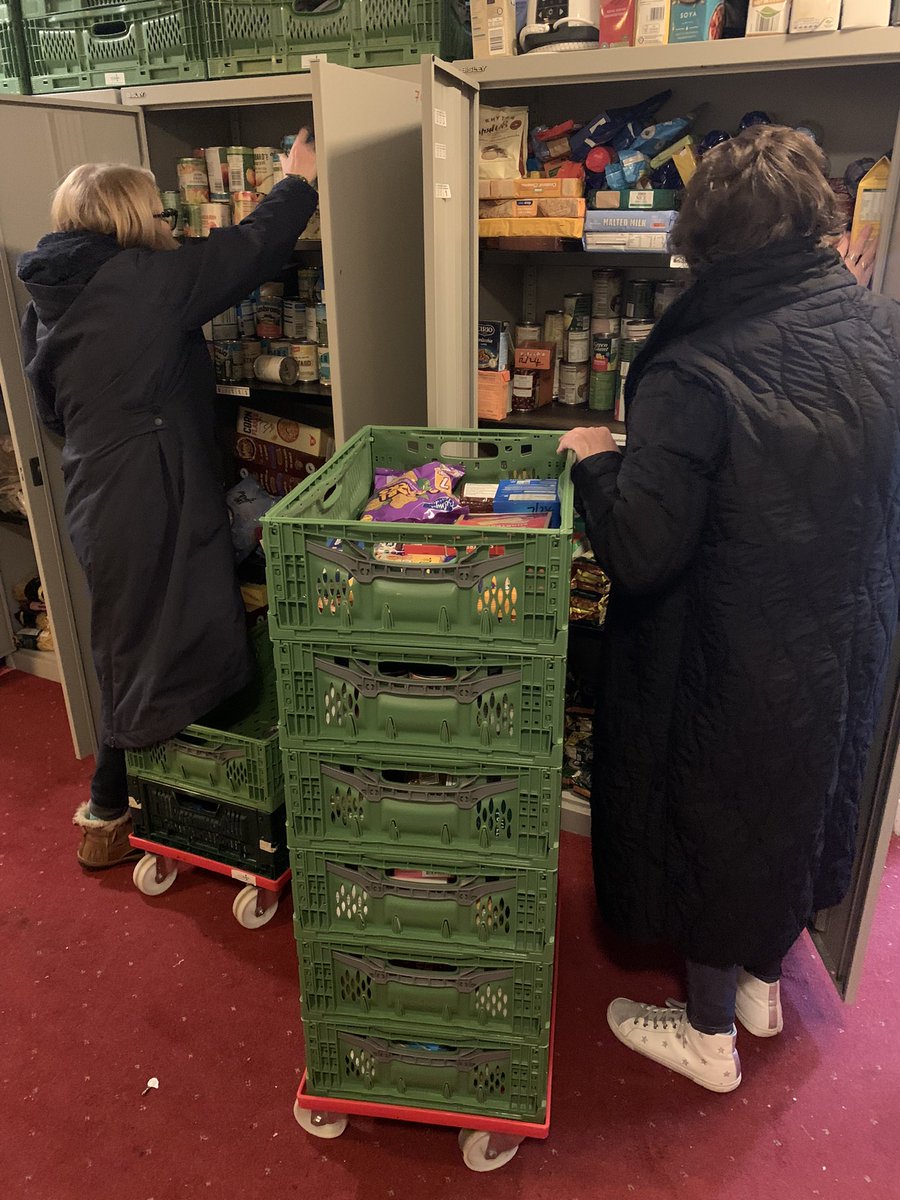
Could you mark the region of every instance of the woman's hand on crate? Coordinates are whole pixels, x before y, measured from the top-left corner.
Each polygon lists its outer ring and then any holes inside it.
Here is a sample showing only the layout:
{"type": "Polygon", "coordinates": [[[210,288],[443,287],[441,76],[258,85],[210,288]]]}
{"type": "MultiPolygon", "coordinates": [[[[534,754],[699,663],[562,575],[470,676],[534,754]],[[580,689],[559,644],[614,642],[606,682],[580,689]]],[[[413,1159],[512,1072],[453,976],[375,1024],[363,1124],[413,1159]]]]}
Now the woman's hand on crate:
{"type": "Polygon", "coordinates": [[[313,183],[317,176],[317,163],[315,145],[308,129],[302,128],[298,133],[288,155],[281,155],[282,166],[285,175],[300,176],[306,179],[309,183],[313,183]]]}
{"type": "Polygon", "coordinates": [[[849,233],[845,233],[839,241],[836,249],[860,286],[867,287],[872,279],[879,238],[875,228],[867,223],[851,242],[849,233]]]}
{"type": "Polygon", "coordinates": [[[572,452],[578,462],[595,455],[610,452],[620,452],[611,432],[607,427],[596,427],[592,428],[580,427],[567,432],[561,439],[558,448],[558,453],[572,452]]]}

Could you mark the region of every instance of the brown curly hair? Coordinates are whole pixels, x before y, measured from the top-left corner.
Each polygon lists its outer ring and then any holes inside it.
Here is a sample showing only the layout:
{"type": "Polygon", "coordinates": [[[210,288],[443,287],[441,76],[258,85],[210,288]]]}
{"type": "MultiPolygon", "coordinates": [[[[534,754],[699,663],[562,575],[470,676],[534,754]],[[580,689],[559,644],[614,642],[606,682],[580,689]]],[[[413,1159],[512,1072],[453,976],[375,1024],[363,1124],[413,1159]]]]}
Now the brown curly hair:
{"type": "Polygon", "coordinates": [[[819,242],[840,234],[842,227],[836,198],[826,178],[827,159],[808,135],[781,126],[752,126],[734,138],[708,151],[686,190],[682,208],[669,241],[673,250],[685,257],[693,271],[700,272],[725,258],[751,253],[777,241],[804,236],[819,242]]]}

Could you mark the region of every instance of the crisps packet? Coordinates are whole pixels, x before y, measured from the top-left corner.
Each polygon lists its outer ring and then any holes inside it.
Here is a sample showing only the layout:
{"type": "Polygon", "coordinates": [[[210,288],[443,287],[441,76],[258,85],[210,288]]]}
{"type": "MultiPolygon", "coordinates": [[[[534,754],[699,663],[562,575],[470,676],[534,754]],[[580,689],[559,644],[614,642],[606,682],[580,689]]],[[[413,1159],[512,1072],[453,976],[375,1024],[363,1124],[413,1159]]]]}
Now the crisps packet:
{"type": "Polygon", "coordinates": [[[399,474],[380,468],[376,470],[375,490],[359,519],[365,522],[407,522],[441,524],[453,524],[459,517],[468,515],[468,508],[452,495],[454,486],[465,475],[464,468],[433,461],[419,468],[415,468],[399,474]]]}

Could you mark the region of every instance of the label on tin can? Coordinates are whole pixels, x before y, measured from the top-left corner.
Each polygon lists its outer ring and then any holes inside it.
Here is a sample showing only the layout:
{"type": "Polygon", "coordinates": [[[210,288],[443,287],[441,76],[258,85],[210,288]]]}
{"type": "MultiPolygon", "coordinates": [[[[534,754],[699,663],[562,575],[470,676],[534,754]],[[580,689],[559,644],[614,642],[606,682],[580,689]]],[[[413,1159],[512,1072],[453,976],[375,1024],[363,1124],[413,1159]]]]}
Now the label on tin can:
{"type": "Polygon", "coordinates": [[[320,346],[328,347],[327,312],[325,303],[318,303],[316,307],[317,335],[316,340],[320,346]]]}
{"type": "Polygon", "coordinates": [[[273,150],[272,157],[272,172],[273,186],[284,179],[284,172],[280,154],[277,150],[273,150]]]}
{"type": "Polygon", "coordinates": [[[206,147],[205,152],[206,167],[210,197],[211,201],[227,202],[229,198],[229,185],[227,151],[225,146],[206,147]]]}
{"type": "Polygon", "coordinates": [[[256,331],[258,336],[262,338],[281,338],[283,330],[283,302],[280,297],[261,297],[256,306],[256,331]]]}
{"type": "Polygon", "coordinates": [[[283,303],[283,330],[285,338],[305,340],[307,334],[307,324],[306,305],[298,299],[286,299],[283,303]]]}
{"type": "Polygon", "coordinates": [[[317,345],[307,340],[293,340],[291,344],[291,354],[297,363],[298,369],[298,380],[302,382],[314,382],[319,378],[318,355],[317,345]]]}
{"type": "Polygon", "coordinates": [[[608,319],[618,318],[621,314],[623,279],[621,272],[609,269],[598,269],[593,271],[592,314],[593,318],[608,319]]]}
{"type": "Polygon", "coordinates": [[[595,373],[615,373],[618,367],[619,357],[619,339],[618,335],[602,334],[592,334],[591,370],[595,373]]]}
{"type": "Polygon", "coordinates": [[[315,306],[315,291],[318,274],[318,268],[300,268],[298,271],[298,298],[308,306],[315,306]]]}
{"type": "Polygon", "coordinates": [[[285,357],[270,355],[262,355],[255,360],[254,370],[256,378],[265,382],[279,383],[290,386],[297,382],[297,365],[293,358],[289,356],[285,357]]]}
{"type": "Polygon", "coordinates": [[[262,344],[258,339],[253,338],[242,340],[244,360],[243,369],[244,380],[251,380],[255,379],[254,366],[256,359],[260,357],[262,353],[262,344]]]}
{"type": "Polygon", "coordinates": [[[222,340],[226,341],[237,339],[239,335],[239,327],[237,311],[235,308],[230,308],[213,317],[211,323],[212,331],[214,340],[222,340]]]}
{"type": "Polygon", "coordinates": [[[201,227],[207,231],[206,236],[210,230],[231,226],[231,213],[230,206],[226,203],[219,203],[209,202],[201,205],[201,227]]]}
{"type": "Polygon", "coordinates": [[[574,363],[563,362],[560,367],[560,403],[571,406],[581,405],[587,402],[588,396],[590,367],[588,363],[574,363]]]}
{"type": "Polygon", "coordinates": [[[209,228],[204,229],[202,219],[202,206],[198,204],[182,204],[181,210],[183,235],[187,238],[197,238],[208,236],[209,228]]]}
{"type": "Polygon", "coordinates": [[[625,289],[624,300],[624,316],[629,319],[652,320],[653,314],[653,297],[654,285],[652,281],[638,279],[628,281],[625,289]]]}
{"type": "Polygon", "coordinates": [[[576,332],[589,330],[591,314],[591,297],[589,293],[570,293],[565,296],[563,309],[564,317],[564,327],[566,331],[574,328],[576,332]]]}
{"type": "Polygon", "coordinates": [[[268,194],[274,185],[273,170],[273,162],[274,148],[270,146],[255,147],[253,152],[254,156],[255,183],[256,191],[263,195],[268,194]]]}
{"type": "Polygon", "coordinates": [[[291,343],[288,339],[282,338],[270,339],[267,350],[268,356],[285,357],[291,357],[291,343]]]}
{"type": "Polygon", "coordinates": [[[234,223],[239,223],[252,214],[257,208],[260,200],[255,192],[243,192],[241,193],[235,193],[231,198],[234,216],[234,223]]]}
{"type": "Polygon", "coordinates": [[[201,204],[209,201],[209,190],[205,159],[192,157],[179,159],[177,163],[177,175],[182,201],[186,204],[201,204]]]}
{"type": "Polygon", "coordinates": [[[229,192],[236,193],[256,190],[256,180],[254,154],[252,148],[240,146],[229,146],[227,150],[228,180],[229,192]]]}
{"type": "Polygon", "coordinates": [[[537,342],[541,340],[541,327],[535,323],[523,323],[515,326],[515,343],[516,347],[526,344],[537,342]]]}
{"type": "Polygon", "coordinates": [[[315,344],[318,344],[318,324],[315,305],[308,305],[306,309],[306,327],[305,338],[315,344]]]}
{"type": "Polygon", "coordinates": [[[318,374],[319,382],[326,386],[331,386],[331,374],[330,353],[327,345],[320,345],[318,348],[318,374]]]}
{"type": "Polygon", "coordinates": [[[684,292],[686,285],[681,282],[664,282],[656,283],[654,290],[653,316],[655,321],[660,319],[668,307],[684,292]]]}
{"type": "Polygon", "coordinates": [[[237,320],[239,333],[242,338],[253,338],[256,333],[256,305],[254,301],[249,299],[241,302],[237,307],[237,320]]]}
{"type": "Polygon", "coordinates": [[[235,340],[228,340],[214,342],[214,363],[216,379],[220,382],[231,383],[241,381],[244,376],[244,350],[242,342],[235,340]]]}
{"type": "Polygon", "coordinates": [[[591,336],[589,330],[575,330],[571,326],[565,336],[565,361],[572,363],[585,363],[589,361],[591,336]]]}
{"type": "Polygon", "coordinates": [[[543,338],[544,342],[551,342],[556,346],[557,354],[557,362],[563,358],[565,326],[563,310],[547,310],[544,317],[543,338]]]}

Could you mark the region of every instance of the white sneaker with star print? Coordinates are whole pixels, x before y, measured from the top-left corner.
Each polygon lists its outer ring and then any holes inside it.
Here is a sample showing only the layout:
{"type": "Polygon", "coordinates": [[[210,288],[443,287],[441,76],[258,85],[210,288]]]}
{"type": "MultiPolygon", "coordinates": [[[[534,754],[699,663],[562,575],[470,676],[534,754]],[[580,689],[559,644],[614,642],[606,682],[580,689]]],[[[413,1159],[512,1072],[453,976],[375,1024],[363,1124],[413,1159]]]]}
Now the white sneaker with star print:
{"type": "Polygon", "coordinates": [[[783,1029],[783,1015],[780,997],[780,982],[766,983],[742,969],[739,974],[736,1001],[736,1017],[749,1032],[758,1037],[770,1037],[778,1035],[783,1029]]]}
{"type": "Polygon", "coordinates": [[[610,1027],[618,1039],[631,1049],[685,1076],[704,1088],[721,1093],[733,1091],[741,1083],[741,1064],[736,1048],[736,1029],[727,1034],[704,1034],[693,1028],[687,1019],[685,1006],[670,1000],[666,1007],[651,1006],[619,997],[609,1005],[607,1014],[610,1027]]]}

